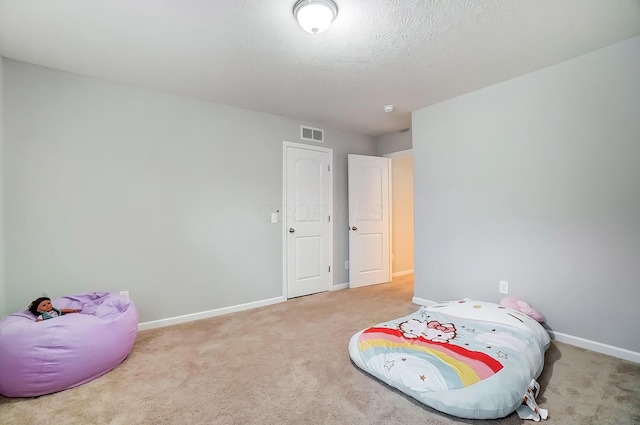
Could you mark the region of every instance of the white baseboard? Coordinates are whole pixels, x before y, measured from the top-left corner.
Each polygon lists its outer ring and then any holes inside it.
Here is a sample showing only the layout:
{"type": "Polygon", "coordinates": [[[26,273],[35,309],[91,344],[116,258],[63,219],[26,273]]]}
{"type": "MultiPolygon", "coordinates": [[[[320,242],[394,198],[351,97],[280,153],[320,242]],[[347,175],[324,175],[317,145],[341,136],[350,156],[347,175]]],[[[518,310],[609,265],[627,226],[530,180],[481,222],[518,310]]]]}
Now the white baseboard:
{"type": "MultiPolygon", "coordinates": [[[[547,330],[553,340],[582,348],[637,363],[640,363],[640,353],[625,349],[570,335],[558,332],[547,330]]],[[[435,304],[437,302],[416,297],[413,297],[412,302],[419,305],[428,306],[435,304]]]]}
{"type": "Polygon", "coordinates": [[[412,299],[412,301],[415,305],[416,304],[423,306],[430,306],[435,304],[438,302],[419,298],[414,296],[412,299]]]}
{"type": "Polygon", "coordinates": [[[286,298],[281,296],[274,298],[248,303],[212,310],[168,318],[154,321],[139,323],[138,326],[138,330],[144,330],[157,328],[213,317],[236,312],[252,309],[286,301],[286,298]]]}
{"type": "Polygon", "coordinates": [[[404,276],[405,275],[414,274],[414,270],[412,269],[408,270],[406,270],[398,272],[392,273],[392,277],[404,276]]]}
{"type": "MultiPolygon", "coordinates": [[[[147,322],[138,323],[138,330],[144,330],[158,328],[193,321],[222,315],[251,309],[261,307],[286,301],[286,297],[277,297],[275,298],[233,306],[218,309],[195,313],[179,316],[147,322]]],[[[345,289],[349,288],[349,283],[348,282],[336,285],[332,285],[330,291],[345,289]]]]}
{"type": "MultiPolygon", "coordinates": [[[[274,298],[217,309],[153,321],[138,323],[138,330],[146,330],[208,318],[270,305],[286,301],[286,297],[276,297],[274,298]]],[[[553,331],[548,331],[552,339],[564,343],[640,364],[640,353],[625,349],[570,335],[553,331]]],[[[437,303],[434,301],[413,297],[412,302],[418,305],[429,306],[437,303]]],[[[349,286],[349,282],[332,286],[331,290],[347,289],[349,286]]]]}
{"type": "Polygon", "coordinates": [[[640,353],[625,349],[574,336],[553,331],[548,331],[553,340],[569,344],[575,346],[626,360],[637,363],[640,363],[640,353]]]}

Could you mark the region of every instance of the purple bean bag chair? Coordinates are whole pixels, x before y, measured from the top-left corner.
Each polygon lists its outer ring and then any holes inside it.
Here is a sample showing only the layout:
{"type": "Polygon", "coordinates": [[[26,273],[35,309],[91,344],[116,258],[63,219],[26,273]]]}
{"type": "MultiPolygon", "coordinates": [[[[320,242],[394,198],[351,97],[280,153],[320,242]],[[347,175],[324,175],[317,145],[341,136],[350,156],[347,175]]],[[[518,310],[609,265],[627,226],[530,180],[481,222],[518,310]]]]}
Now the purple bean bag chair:
{"type": "Polygon", "coordinates": [[[102,292],[93,292],[53,299],[53,305],[57,308],[81,308],[82,311],[39,322],[35,321],[36,317],[26,310],[6,316],[0,320],[0,394],[9,397],[32,397],[51,393],[74,387],[90,381],[112,370],[126,358],[132,349],[137,333],[137,311],[131,300],[117,294],[102,292]]]}

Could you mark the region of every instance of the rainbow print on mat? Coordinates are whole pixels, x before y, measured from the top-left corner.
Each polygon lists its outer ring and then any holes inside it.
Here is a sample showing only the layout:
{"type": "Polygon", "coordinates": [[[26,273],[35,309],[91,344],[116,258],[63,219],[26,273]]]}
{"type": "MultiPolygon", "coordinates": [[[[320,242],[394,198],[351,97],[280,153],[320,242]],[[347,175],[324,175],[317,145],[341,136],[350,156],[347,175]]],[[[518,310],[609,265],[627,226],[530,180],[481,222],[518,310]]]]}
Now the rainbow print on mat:
{"type": "Polygon", "coordinates": [[[358,339],[358,349],[364,362],[386,377],[397,379],[406,386],[415,390],[441,391],[466,387],[491,377],[504,367],[501,363],[487,354],[482,352],[469,350],[461,346],[446,342],[437,342],[428,340],[422,337],[414,338],[405,338],[401,330],[379,327],[373,327],[364,330],[358,339]]]}

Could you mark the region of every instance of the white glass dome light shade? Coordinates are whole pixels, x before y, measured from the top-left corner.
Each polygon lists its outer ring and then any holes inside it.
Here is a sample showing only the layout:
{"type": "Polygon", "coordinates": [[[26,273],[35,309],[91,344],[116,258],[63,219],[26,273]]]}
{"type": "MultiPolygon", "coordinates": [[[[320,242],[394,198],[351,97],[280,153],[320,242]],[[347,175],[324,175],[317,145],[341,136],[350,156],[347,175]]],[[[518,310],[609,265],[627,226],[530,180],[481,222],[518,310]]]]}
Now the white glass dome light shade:
{"type": "Polygon", "coordinates": [[[337,15],[337,6],[330,0],[300,0],[295,4],[293,12],[301,27],[306,31],[313,34],[318,34],[326,30],[337,15]]]}

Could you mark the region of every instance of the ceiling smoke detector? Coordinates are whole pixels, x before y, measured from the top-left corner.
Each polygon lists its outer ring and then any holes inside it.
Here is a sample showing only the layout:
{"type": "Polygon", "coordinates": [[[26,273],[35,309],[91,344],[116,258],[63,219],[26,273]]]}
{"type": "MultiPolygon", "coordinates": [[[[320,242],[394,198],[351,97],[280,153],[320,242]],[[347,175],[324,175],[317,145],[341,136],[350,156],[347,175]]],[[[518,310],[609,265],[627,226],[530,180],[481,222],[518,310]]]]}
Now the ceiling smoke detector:
{"type": "Polygon", "coordinates": [[[392,105],[386,105],[383,107],[384,111],[384,112],[389,113],[393,111],[394,110],[394,106],[392,105]]]}

